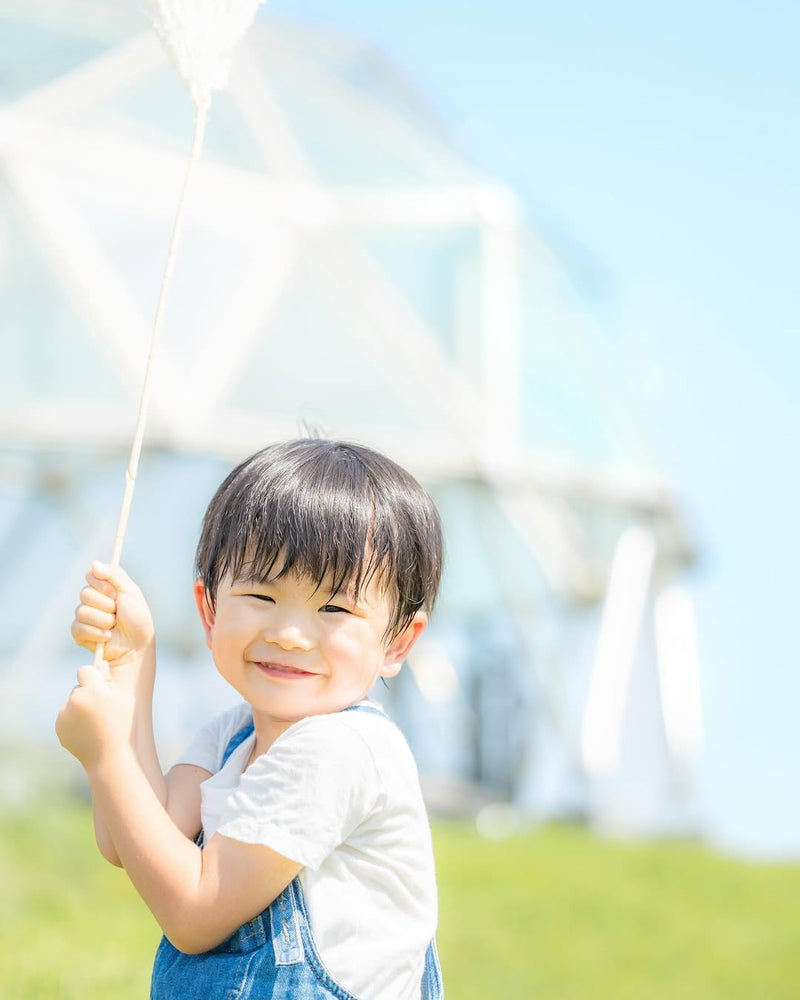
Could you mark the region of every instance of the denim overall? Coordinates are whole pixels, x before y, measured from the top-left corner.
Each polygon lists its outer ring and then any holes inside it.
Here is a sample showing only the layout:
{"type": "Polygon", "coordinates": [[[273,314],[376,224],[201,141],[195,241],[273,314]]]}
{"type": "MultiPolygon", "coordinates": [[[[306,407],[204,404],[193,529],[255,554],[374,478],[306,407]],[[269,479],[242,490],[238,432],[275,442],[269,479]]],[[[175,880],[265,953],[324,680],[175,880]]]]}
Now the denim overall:
{"type": "MultiPolygon", "coordinates": [[[[163,936],[156,954],[152,976],[150,1000],[332,1000],[359,1000],[332,979],[322,963],[313,938],[307,909],[299,878],[295,877],[270,906],[211,951],[196,955],[181,953],[163,936]]],[[[428,946],[419,996],[421,1000],[441,1000],[444,991],[435,940],[428,946]]],[[[224,752],[221,768],[235,749],[254,731],[250,724],[233,736],[224,752]]],[[[386,717],[378,709],[360,705],[345,710],[362,710],[386,717]]]]}

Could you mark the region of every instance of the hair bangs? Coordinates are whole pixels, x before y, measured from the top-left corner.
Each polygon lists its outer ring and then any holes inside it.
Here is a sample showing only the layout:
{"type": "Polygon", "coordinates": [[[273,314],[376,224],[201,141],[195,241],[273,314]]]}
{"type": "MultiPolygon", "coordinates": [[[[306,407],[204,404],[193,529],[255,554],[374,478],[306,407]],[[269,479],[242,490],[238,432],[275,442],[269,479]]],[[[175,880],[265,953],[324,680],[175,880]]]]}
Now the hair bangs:
{"type": "Polygon", "coordinates": [[[353,494],[342,491],[326,477],[305,482],[301,489],[296,481],[285,491],[272,491],[242,530],[242,536],[251,542],[238,558],[235,574],[263,582],[292,573],[300,575],[331,594],[348,591],[356,597],[380,569],[371,538],[371,529],[374,521],[372,501],[366,492],[353,494]]]}

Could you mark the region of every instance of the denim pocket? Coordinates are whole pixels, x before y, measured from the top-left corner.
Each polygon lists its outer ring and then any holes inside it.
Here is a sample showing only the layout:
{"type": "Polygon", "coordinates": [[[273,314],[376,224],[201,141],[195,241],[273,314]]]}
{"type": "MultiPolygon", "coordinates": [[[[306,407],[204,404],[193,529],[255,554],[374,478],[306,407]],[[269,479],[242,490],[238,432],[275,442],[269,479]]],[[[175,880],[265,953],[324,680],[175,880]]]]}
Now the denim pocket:
{"type": "Polygon", "coordinates": [[[164,938],[159,947],[154,964],[150,1000],[245,1000],[250,996],[265,954],[255,942],[259,935],[246,932],[250,925],[245,925],[216,949],[197,955],[191,955],[178,951],[164,938]]]}
{"type": "Polygon", "coordinates": [[[215,948],[206,953],[210,955],[221,954],[246,954],[264,946],[267,942],[269,937],[265,930],[264,915],[260,915],[247,923],[241,926],[215,948]]]}

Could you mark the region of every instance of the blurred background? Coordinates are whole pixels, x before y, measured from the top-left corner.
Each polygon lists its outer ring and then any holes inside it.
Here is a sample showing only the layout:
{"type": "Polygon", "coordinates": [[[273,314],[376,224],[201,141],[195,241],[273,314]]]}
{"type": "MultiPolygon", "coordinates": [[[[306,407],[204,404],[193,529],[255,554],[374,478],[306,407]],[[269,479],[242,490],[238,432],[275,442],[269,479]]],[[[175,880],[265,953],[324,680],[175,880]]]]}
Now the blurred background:
{"type": "MultiPolygon", "coordinates": [[[[147,593],[161,640],[157,736],[168,761],[202,719],[233,699],[211,667],[191,601],[192,557],[203,509],[232,464],[265,443],[311,430],[375,445],[415,472],[437,500],[445,522],[448,564],[438,614],[406,671],[377,695],[408,733],[436,816],[472,816],[490,837],[542,820],[574,820],[625,837],[691,836],[733,855],[775,861],[800,858],[799,665],[793,639],[800,535],[797,528],[798,219],[798,7],[772,0],[755,8],[712,1],[655,8],[626,2],[371,4],[361,1],[271,0],[235,58],[229,87],[214,96],[204,153],[192,185],[123,563],[147,593]]],[[[193,125],[192,103],[135,3],[0,0],[0,788],[7,804],[31,801],[44,778],[75,776],[55,746],[51,723],[83,658],[70,644],[68,628],[88,561],[109,556],[161,270],[193,125]]]]}
{"type": "MultiPolygon", "coordinates": [[[[160,736],[170,753],[225,691],[215,684],[189,597],[193,548],[205,503],[230,464],[266,442],[312,429],[373,444],[413,470],[435,494],[446,523],[449,561],[439,614],[406,677],[381,695],[403,722],[438,805],[457,810],[497,799],[534,816],[576,816],[625,832],[692,831],[737,852],[771,857],[800,855],[796,710],[800,683],[791,636],[797,560],[795,431],[797,346],[797,71],[790,44],[799,15],[786,4],[747,12],[708,3],[658,14],[627,3],[494,6],[408,3],[394,12],[364,4],[274,0],[236,57],[229,87],[215,96],[204,156],[192,189],[124,562],[149,595],[159,626],[163,662],[160,736]]],[[[0,410],[0,600],[3,739],[51,742],[51,719],[76,661],[66,629],[85,565],[110,549],[161,268],[194,117],[185,90],[135,4],[2,3],[0,158],[2,360],[0,410]]]]}

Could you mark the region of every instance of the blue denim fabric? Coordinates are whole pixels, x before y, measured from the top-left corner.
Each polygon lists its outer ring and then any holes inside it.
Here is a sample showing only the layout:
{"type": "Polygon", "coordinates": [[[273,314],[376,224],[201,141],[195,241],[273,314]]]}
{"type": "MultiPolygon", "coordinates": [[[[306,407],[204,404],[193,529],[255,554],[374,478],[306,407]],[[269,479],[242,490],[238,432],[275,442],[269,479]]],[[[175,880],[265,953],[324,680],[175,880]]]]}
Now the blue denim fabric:
{"type": "MultiPolygon", "coordinates": [[[[151,983],[150,1000],[359,1000],[354,995],[335,982],[322,964],[312,933],[308,913],[299,878],[295,878],[265,911],[236,931],[216,948],[199,955],[189,955],[179,951],[163,936],[156,954],[151,983]]],[[[427,949],[425,967],[420,988],[420,1000],[440,1000],[444,996],[440,965],[434,940],[427,949]]],[[[222,757],[224,763],[233,751],[253,731],[251,724],[233,736],[222,757]]],[[[364,705],[351,708],[384,715],[377,710],[364,705]]]]}

